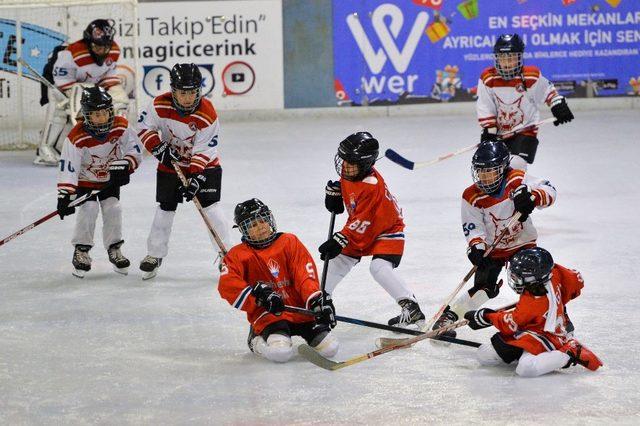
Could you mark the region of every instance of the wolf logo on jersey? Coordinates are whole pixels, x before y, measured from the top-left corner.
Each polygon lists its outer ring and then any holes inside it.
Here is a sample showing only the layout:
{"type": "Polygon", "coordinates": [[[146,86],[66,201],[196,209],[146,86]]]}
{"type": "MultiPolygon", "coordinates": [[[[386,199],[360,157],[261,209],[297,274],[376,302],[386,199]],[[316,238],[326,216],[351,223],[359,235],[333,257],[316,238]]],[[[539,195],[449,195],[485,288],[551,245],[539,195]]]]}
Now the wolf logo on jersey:
{"type": "Polygon", "coordinates": [[[498,102],[498,111],[497,120],[501,130],[507,132],[512,130],[524,122],[524,113],[521,106],[523,95],[513,102],[509,103],[505,102],[496,95],[495,96],[498,102]]]}
{"type": "MultiPolygon", "coordinates": [[[[505,236],[502,238],[501,243],[502,245],[507,246],[516,241],[519,235],[524,228],[523,222],[516,222],[507,232],[505,236]]],[[[500,218],[495,215],[491,212],[488,213],[494,226],[495,232],[493,239],[494,242],[500,233],[505,229],[511,220],[513,216],[513,214],[507,218],[500,218]]]]}
{"type": "Polygon", "coordinates": [[[91,162],[87,167],[87,171],[91,173],[99,180],[107,180],[109,177],[109,164],[114,160],[118,158],[117,151],[117,147],[115,144],[113,148],[106,156],[95,155],[91,154],[91,162]]]}

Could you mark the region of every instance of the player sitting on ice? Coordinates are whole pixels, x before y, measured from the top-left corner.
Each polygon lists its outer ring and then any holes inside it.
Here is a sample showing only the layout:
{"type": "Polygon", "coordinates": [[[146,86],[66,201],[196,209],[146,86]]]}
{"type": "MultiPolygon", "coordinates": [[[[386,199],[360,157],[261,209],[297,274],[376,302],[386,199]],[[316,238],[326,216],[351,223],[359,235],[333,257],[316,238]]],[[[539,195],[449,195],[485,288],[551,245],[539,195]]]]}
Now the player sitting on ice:
{"type": "MultiPolygon", "coordinates": [[[[480,125],[483,129],[482,141],[492,140],[494,134],[501,135],[534,124],[540,120],[539,104],[546,103],[556,119],[553,124],[557,125],[570,122],[574,117],[564,97],[558,94],[553,84],[543,76],[536,66],[523,66],[524,43],[517,34],[500,36],[493,47],[495,66],[487,68],[482,73],[478,83],[477,115],[480,125]]],[[[528,165],[533,163],[538,145],[537,128],[529,128],[504,140],[512,156],[511,168],[526,170],[528,165]]]]}
{"type": "Polygon", "coordinates": [[[246,311],[250,327],[248,344],[251,351],[274,362],[287,362],[294,354],[291,336],[300,336],[324,356],[331,357],[338,352],[338,342],[330,332],[335,323],[334,309],[330,301],[325,302],[320,291],[315,263],[307,250],[294,234],[277,232],[275,220],[269,208],[259,200],[254,198],[238,204],[235,209],[234,220],[242,235],[242,242],[231,249],[223,259],[218,289],[222,297],[234,307],[246,311]],[[285,305],[313,310],[319,315],[317,320],[311,316],[285,311],[285,305]]]}
{"type": "MultiPolygon", "coordinates": [[[[468,243],[467,255],[471,263],[478,268],[475,274],[473,287],[461,295],[442,315],[434,325],[435,329],[456,321],[469,310],[476,309],[489,299],[497,296],[502,282],[498,283],[498,277],[506,261],[519,250],[536,246],[537,232],[529,215],[533,212],[534,208],[542,209],[551,206],[556,198],[556,190],[548,181],[536,178],[520,170],[512,169],[509,165],[509,151],[502,141],[482,142],[472,157],[472,174],[474,183],[463,192],[461,206],[462,228],[468,243]],[[486,250],[505,229],[517,211],[521,214],[520,219],[509,230],[489,256],[483,257],[486,250]]],[[[455,331],[449,331],[448,335],[455,336],[455,331]]]]}
{"type": "Polygon", "coordinates": [[[158,159],[156,186],[156,200],[158,204],[147,242],[147,255],[140,264],[140,269],[145,272],[143,279],[153,278],[168,252],[168,244],[177,207],[184,199],[188,202],[197,196],[207,216],[211,220],[223,242],[228,239],[229,226],[220,206],[222,170],[218,156],[217,149],[219,134],[219,121],[213,105],[209,100],[202,98],[201,91],[203,80],[200,70],[196,65],[184,63],[173,66],[170,75],[171,91],[156,97],[142,112],[137,124],[138,134],[147,150],[158,159]],[[187,188],[183,187],[173,167],[175,161],[188,179],[187,188]]]}
{"type": "Polygon", "coordinates": [[[319,247],[322,261],[332,259],[328,272],[326,283],[326,291],[331,295],[337,285],[360,260],[364,256],[373,256],[369,268],[372,276],[401,307],[401,314],[389,320],[389,325],[406,327],[412,325],[419,327],[423,324],[425,318],[414,295],[405,282],[395,271],[400,263],[404,249],[404,224],[401,210],[393,196],[389,191],[380,173],[373,167],[379,153],[379,142],[368,132],[358,132],[348,137],[340,143],[335,159],[335,168],[341,179],[335,182],[329,181],[326,187],[325,207],[331,212],[337,214],[343,213],[346,205],[348,216],[345,226],[319,247]]]}
{"type": "Polygon", "coordinates": [[[69,98],[68,102],[56,91],[48,89],[48,103],[45,126],[34,164],[53,166],[57,165],[59,156],[59,146],[65,138],[71,127],[68,120],[77,118],[68,116],[78,113],[76,106],[82,94],[83,86],[96,84],[108,90],[113,100],[116,115],[123,115],[126,111],[129,101],[126,89],[122,85],[116,69],[120,55],[120,48],[114,41],[115,30],[113,20],[98,19],[91,22],[84,31],[82,39],[71,44],[59,52],[50,59],[52,70],[49,76],[56,87],[69,98]]]}
{"type": "Polygon", "coordinates": [[[559,369],[579,364],[590,370],[596,371],[602,364],[598,357],[572,337],[567,336],[564,305],[579,296],[584,285],[581,275],[577,272],[555,264],[549,252],[539,247],[522,250],[513,256],[508,263],[508,283],[520,297],[513,311],[503,312],[496,312],[488,308],[468,312],[464,315],[473,330],[494,326],[500,331],[491,338],[491,342],[483,344],[475,355],[481,364],[492,366],[519,360],[515,371],[521,377],[537,377],[559,369]]]}
{"type": "Polygon", "coordinates": [[[58,201],[57,208],[60,218],[75,213],[75,207],[68,206],[77,196],[81,196],[94,190],[102,190],[98,194],[91,197],[80,206],[72,239],[75,249],[72,261],[74,269],[73,275],[82,278],[91,268],[91,259],[89,252],[93,245],[96,220],[101,208],[103,219],[103,242],[115,271],[126,275],[131,262],[119,251],[123,243],[122,234],[122,211],[120,203],[120,187],[129,183],[130,175],[137,167],[141,160],[141,151],[135,131],[128,127],[128,121],[123,117],[115,117],[111,97],[104,88],[96,86],[84,89],[81,101],[82,118],[70,132],[64,142],[58,175],[58,201]]]}

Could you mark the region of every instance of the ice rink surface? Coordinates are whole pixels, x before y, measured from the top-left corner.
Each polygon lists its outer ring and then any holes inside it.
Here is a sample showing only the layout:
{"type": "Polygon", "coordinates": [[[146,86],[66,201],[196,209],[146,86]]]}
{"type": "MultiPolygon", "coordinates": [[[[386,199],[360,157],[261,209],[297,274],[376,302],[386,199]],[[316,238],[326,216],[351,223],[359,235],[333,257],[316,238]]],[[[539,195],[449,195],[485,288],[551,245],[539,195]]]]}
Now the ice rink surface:
{"type": "MultiPolygon", "coordinates": [[[[98,219],[93,268],[83,280],[71,276],[71,234],[75,218],[53,219],[0,248],[0,424],[416,424],[420,423],[579,424],[640,423],[639,310],[640,193],[638,175],[640,116],[637,110],[576,112],[576,121],[562,127],[541,127],[541,142],[531,174],[549,179],[559,191],[556,205],[532,215],[541,246],[549,249],[558,263],[582,271],[586,284],[582,296],[568,305],[578,338],[600,356],[606,366],[594,373],[579,366],[536,379],[518,378],[513,367],[481,368],[474,359],[474,349],[455,345],[444,347],[425,342],[332,373],[298,358],[280,366],[251,355],[246,345],[248,324],[244,316],[219,297],[216,287],[218,274],[212,264],[215,254],[202,222],[193,205],[180,205],[174,225],[169,254],[155,279],[143,282],[137,266],[146,253],[146,240],[155,208],[155,160],[148,157],[123,190],[125,253],[133,262],[127,277],[113,273],[101,241],[101,223],[98,219]]],[[[235,203],[258,196],[273,209],[280,230],[296,233],[319,261],[316,248],[326,237],[329,218],[323,203],[325,181],[337,178],[332,161],[339,141],[353,131],[368,130],[381,141],[382,149],[391,147],[421,162],[476,142],[479,132],[473,116],[327,119],[305,118],[276,122],[224,123],[220,148],[223,169],[223,206],[231,220],[235,203]]],[[[405,212],[407,245],[399,272],[409,282],[429,318],[470,268],[460,221],[460,195],[471,182],[469,169],[471,152],[424,169],[409,172],[383,159],[377,165],[405,212]]],[[[54,209],[56,169],[31,166],[33,152],[0,152],[0,238],[8,235],[54,209]]],[[[366,259],[337,288],[334,298],[338,314],[381,322],[398,313],[400,309],[370,277],[366,259]]],[[[336,359],[342,360],[374,349],[374,340],[385,333],[341,323],[334,331],[342,344],[336,359]]],[[[492,329],[474,332],[465,327],[458,336],[482,342],[491,337],[492,329]]],[[[488,306],[498,306],[517,299],[507,285],[488,306]]]]}

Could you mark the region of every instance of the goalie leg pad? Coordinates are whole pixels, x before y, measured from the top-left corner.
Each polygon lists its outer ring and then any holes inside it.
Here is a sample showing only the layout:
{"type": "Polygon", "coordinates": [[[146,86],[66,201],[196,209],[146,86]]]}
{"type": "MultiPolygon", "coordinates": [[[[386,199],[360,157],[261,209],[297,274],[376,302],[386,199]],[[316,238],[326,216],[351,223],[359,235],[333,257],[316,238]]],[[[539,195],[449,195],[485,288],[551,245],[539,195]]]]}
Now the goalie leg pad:
{"type": "Polygon", "coordinates": [[[570,358],[567,354],[557,350],[546,352],[535,355],[525,351],[523,353],[519,360],[515,373],[522,377],[537,377],[552,372],[561,368],[566,365],[570,358]]]}
{"type": "Polygon", "coordinates": [[[78,245],[93,246],[95,227],[99,210],[98,202],[94,200],[87,201],[77,208],[77,214],[73,237],[71,242],[74,246],[78,245]]]}

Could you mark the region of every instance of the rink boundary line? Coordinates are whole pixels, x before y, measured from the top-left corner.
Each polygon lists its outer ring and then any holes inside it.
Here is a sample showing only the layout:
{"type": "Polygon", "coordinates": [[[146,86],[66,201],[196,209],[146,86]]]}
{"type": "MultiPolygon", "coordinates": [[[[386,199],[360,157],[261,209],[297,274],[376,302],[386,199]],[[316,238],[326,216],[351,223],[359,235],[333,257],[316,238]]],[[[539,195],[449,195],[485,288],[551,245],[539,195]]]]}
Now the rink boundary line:
{"type": "MultiPolygon", "coordinates": [[[[453,102],[451,103],[441,103],[368,107],[332,107],[255,110],[219,110],[219,116],[222,122],[233,122],[256,121],[319,118],[349,118],[372,117],[417,116],[466,115],[476,115],[476,102],[453,102]]],[[[610,98],[569,98],[568,103],[573,111],[584,111],[622,109],[627,110],[640,109],[640,97],[612,97],[610,98]]]]}

